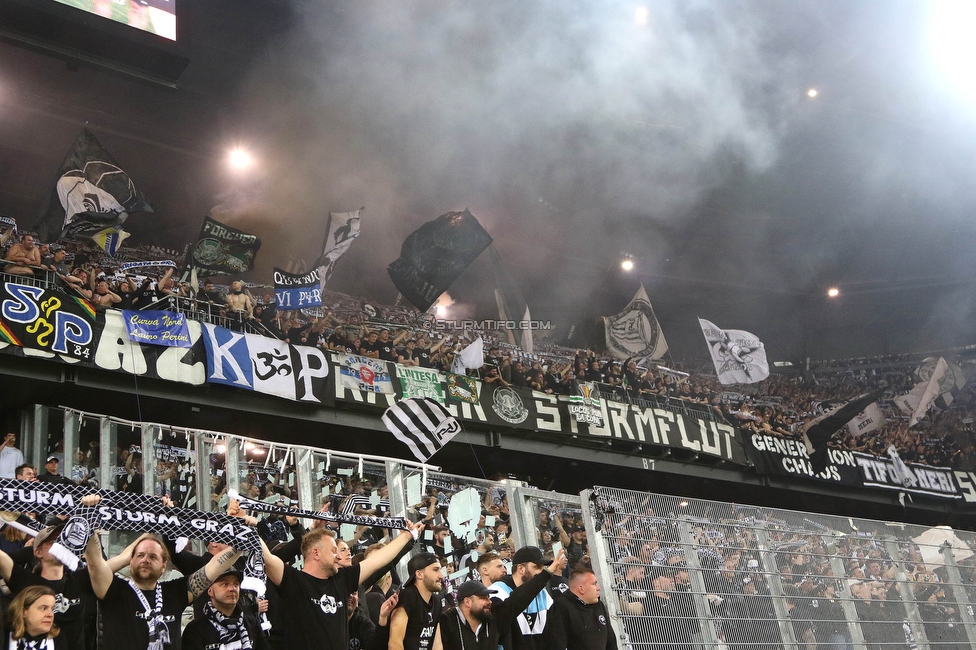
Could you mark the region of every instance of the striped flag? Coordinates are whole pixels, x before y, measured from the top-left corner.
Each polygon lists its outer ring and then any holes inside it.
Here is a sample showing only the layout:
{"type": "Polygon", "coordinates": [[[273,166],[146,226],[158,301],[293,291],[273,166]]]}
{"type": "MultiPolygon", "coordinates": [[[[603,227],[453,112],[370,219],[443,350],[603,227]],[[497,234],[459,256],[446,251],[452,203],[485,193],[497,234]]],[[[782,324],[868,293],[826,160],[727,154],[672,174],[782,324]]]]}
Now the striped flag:
{"type": "Polygon", "coordinates": [[[388,408],[382,417],[383,422],[395,437],[406,444],[418,460],[425,462],[458,433],[461,428],[458,422],[443,406],[428,398],[413,398],[403,400],[388,408]]]}

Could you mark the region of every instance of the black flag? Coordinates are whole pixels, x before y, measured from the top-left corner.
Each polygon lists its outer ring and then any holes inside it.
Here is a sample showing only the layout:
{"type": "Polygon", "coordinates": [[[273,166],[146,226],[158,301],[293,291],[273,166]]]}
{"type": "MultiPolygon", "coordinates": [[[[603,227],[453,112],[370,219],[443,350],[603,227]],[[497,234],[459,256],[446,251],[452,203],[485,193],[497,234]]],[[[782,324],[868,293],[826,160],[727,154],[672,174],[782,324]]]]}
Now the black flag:
{"type": "Polygon", "coordinates": [[[63,239],[84,240],[107,228],[117,228],[133,213],[154,211],[129,177],[89,131],[84,129],[61,164],[56,182],[43,214],[34,226],[40,240],[47,242],[63,239]]]}
{"type": "Polygon", "coordinates": [[[426,311],[493,240],[471,213],[467,209],[463,212],[450,212],[426,223],[407,237],[402,245],[400,257],[388,266],[388,272],[395,286],[406,299],[421,311],[426,311]]]}
{"type": "Polygon", "coordinates": [[[827,441],[840,429],[846,425],[862,411],[880,398],[885,391],[881,390],[864,396],[849,402],[832,413],[812,421],[803,434],[807,443],[812,468],[815,474],[819,474],[824,471],[829,463],[829,459],[827,451],[827,441]]]}
{"type": "Polygon", "coordinates": [[[205,217],[198,240],[191,250],[191,260],[188,266],[195,267],[200,274],[238,274],[252,269],[257,252],[261,245],[261,240],[256,236],[225,225],[209,217],[205,217]]]}

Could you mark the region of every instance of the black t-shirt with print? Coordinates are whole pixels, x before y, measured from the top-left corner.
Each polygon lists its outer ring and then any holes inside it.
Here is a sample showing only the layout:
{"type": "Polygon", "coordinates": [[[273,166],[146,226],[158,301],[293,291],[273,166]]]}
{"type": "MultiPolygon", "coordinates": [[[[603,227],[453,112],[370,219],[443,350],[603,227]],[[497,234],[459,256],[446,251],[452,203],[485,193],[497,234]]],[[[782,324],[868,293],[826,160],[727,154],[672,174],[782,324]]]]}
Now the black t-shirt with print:
{"type": "Polygon", "coordinates": [[[283,647],[306,650],[348,650],[348,619],[346,606],[349,594],[358,589],[360,570],[358,565],[339,569],[336,575],[327,579],[318,578],[285,564],[282,580],[278,588],[280,599],[279,604],[283,611],[289,613],[289,623],[283,631],[286,642],[283,647]]]}
{"type": "Polygon", "coordinates": [[[411,585],[401,590],[398,603],[398,608],[403,608],[409,616],[403,642],[404,650],[428,650],[432,647],[434,635],[439,621],[442,607],[440,596],[436,594],[432,595],[429,603],[425,602],[415,585],[411,585]]]}
{"type": "MultiPolygon", "coordinates": [[[[144,650],[149,644],[149,629],[145,609],[128,581],[115,575],[105,596],[99,603],[101,619],[102,638],[100,648],[115,650],[144,650]]],[[[181,616],[189,604],[188,598],[187,577],[181,577],[176,579],[160,583],[162,595],[162,613],[168,628],[171,641],[165,648],[169,650],[181,650],[181,616]]],[[[155,606],[155,590],[142,590],[150,609],[155,606]]]]}
{"type": "Polygon", "coordinates": [[[94,612],[95,599],[90,580],[88,569],[80,569],[73,572],[66,569],[61,580],[47,580],[40,575],[19,565],[14,565],[8,585],[14,595],[29,586],[35,585],[48,586],[56,592],[55,613],[55,624],[60,628],[60,633],[55,639],[55,649],[60,650],[85,650],[85,634],[86,612],[94,612]]]}

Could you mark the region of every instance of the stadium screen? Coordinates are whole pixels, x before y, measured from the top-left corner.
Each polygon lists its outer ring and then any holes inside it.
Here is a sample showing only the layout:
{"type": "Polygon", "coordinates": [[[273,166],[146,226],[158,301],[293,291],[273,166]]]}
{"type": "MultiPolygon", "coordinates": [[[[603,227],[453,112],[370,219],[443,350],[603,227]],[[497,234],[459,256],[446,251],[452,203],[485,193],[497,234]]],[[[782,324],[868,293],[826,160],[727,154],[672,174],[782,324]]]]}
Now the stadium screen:
{"type": "Polygon", "coordinates": [[[73,7],[162,37],[173,41],[177,39],[176,22],[176,0],[55,0],[55,2],[73,7]]]}

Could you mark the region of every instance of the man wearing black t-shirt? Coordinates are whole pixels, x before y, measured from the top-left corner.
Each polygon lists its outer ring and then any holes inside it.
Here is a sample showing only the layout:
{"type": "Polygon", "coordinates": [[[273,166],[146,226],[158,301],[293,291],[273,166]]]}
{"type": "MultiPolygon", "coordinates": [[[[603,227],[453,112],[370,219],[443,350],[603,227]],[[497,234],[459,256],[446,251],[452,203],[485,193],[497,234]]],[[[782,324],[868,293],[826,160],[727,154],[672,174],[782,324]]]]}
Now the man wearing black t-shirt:
{"type": "Polygon", "coordinates": [[[372,331],[367,334],[366,340],[361,342],[359,352],[360,355],[370,358],[379,358],[379,349],[380,345],[378,341],[378,335],[376,331],[372,331]]]}
{"type": "Polygon", "coordinates": [[[395,347],[396,341],[390,339],[390,333],[388,329],[381,329],[376,342],[376,348],[379,359],[391,362],[396,362],[398,357],[395,347]]]}
{"type": "Polygon", "coordinates": [[[181,650],[181,615],[196,596],[205,591],[215,579],[231,567],[240,554],[231,547],[217,555],[193,575],[164,582],[159,581],[169,561],[169,555],[162,540],[153,536],[145,536],[135,544],[129,565],[130,578],[125,580],[115,575],[112,568],[103,557],[99,535],[91,535],[85,554],[93,590],[100,603],[102,626],[99,647],[108,650],[161,650],[166,646],[171,650],[181,650]]]}
{"type": "Polygon", "coordinates": [[[433,553],[421,553],[410,560],[408,564],[408,578],[401,590],[398,606],[391,617],[390,628],[389,650],[431,650],[442,608],[440,593],[442,586],[441,563],[433,553]]]}
{"type": "Polygon", "coordinates": [[[296,650],[348,650],[348,621],[346,608],[350,593],[356,591],[360,583],[391,562],[402,549],[423,530],[423,526],[407,522],[408,529],[378,551],[373,553],[359,564],[346,568],[339,568],[337,547],[333,532],[323,528],[312,529],[302,538],[301,549],[304,561],[302,571],[293,568],[271,553],[263,542],[266,575],[278,589],[280,607],[292,617],[292,623],[286,626],[274,626],[272,636],[282,635],[280,647],[286,647],[296,650]]]}

